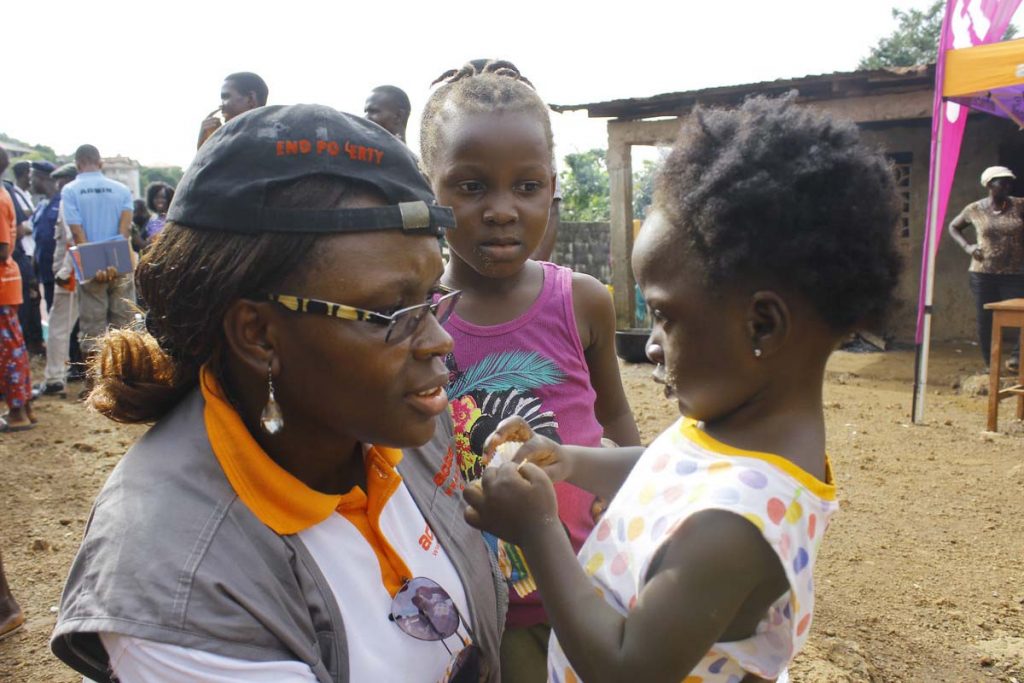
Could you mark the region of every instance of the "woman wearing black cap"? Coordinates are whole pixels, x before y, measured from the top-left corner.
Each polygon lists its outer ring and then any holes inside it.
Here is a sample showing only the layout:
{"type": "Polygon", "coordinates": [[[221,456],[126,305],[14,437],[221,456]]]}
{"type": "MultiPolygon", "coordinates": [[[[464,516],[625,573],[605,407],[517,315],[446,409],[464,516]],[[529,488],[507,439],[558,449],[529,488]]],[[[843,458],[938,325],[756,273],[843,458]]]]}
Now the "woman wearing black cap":
{"type": "Polygon", "coordinates": [[[461,480],[451,455],[444,360],[452,341],[440,326],[459,296],[438,288],[442,267],[438,236],[454,223],[451,210],[437,206],[408,149],[379,127],[322,106],[260,108],[231,122],[201,150],[180,184],[160,240],[145,254],[137,273],[139,291],[150,307],[145,329],[113,331],[102,342],[90,404],[115,421],[157,423],[124,457],[101,492],[66,586],[51,646],[59,657],[93,680],[148,681],[496,681],[496,653],[506,599],[482,538],[462,523],[461,480]]]}
{"type": "MultiPolygon", "coordinates": [[[[976,301],[978,333],[981,351],[986,366],[990,363],[992,313],[984,308],[985,304],[1024,296],[1024,198],[1009,196],[1016,177],[1010,169],[1002,166],[994,166],[983,170],[980,183],[988,190],[988,197],[970,204],[949,224],[949,232],[954,241],[972,257],[969,271],[970,287],[976,301]],[[962,232],[969,226],[973,226],[976,234],[976,244],[969,244],[962,232]]],[[[1007,362],[1007,368],[1015,372],[1018,367],[1020,349],[1007,362]]]]}

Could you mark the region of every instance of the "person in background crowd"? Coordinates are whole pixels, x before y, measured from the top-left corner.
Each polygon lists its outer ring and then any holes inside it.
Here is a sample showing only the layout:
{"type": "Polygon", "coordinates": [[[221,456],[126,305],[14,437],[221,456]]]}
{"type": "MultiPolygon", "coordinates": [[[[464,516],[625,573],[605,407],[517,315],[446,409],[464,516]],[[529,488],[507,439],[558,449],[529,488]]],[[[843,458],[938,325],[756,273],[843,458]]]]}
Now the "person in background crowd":
{"type": "Polygon", "coordinates": [[[145,236],[145,229],[150,218],[150,214],[145,199],[134,199],[131,232],[131,239],[132,247],[137,254],[141,253],[146,244],[145,236]]]}
{"type": "Polygon", "coordinates": [[[560,205],[562,200],[561,185],[558,176],[558,172],[553,161],[553,169],[555,173],[555,186],[545,234],[538,246],[532,254],[531,259],[539,261],[552,261],[552,257],[557,241],[557,237],[560,226],[560,205]]]}
{"type": "Polygon", "coordinates": [[[229,73],[221,87],[221,105],[210,113],[202,122],[198,140],[197,148],[202,146],[207,139],[226,122],[247,111],[266,105],[268,99],[269,89],[265,81],[255,73],[247,72],[229,73]]]}
{"type": "Polygon", "coordinates": [[[30,193],[30,177],[31,163],[27,161],[20,161],[11,166],[16,181],[8,187],[14,201],[15,207],[18,238],[14,246],[13,257],[19,268],[22,285],[22,303],[17,313],[28,350],[32,354],[41,355],[45,352],[42,334],[40,307],[41,298],[33,264],[35,244],[32,235],[32,218],[34,207],[30,193]]]}
{"type": "MultiPolygon", "coordinates": [[[[30,180],[31,162],[27,161],[20,161],[12,165],[12,171],[15,180],[11,186],[15,199],[16,208],[20,210],[19,232],[23,241],[26,237],[30,238],[31,227],[30,219],[34,209],[34,204],[31,194],[31,184],[30,180]]],[[[28,246],[27,251],[31,251],[30,242],[23,242],[23,246],[28,246]]]]}
{"type": "MultiPolygon", "coordinates": [[[[23,300],[22,284],[20,270],[13,258],[14,246],[17,240],[17,230],[15,206],[10,193],[0,191],[0,392],[6,401],[9,411],[6,420],[0,418],[0,431],[20,431],[31,429],[36,421],[31,406],[32,392],[29,359],[16,310],[23,300]]],[[[0,148],[0,176],[8,168],[9,158],[5,149],[0,148]]]]}
{"type": "Polygon", "coordinates": [[[31,227],[28,222],[34,210],[34,205],[31,195],[31,183],[30,178],[31,162],[27,161],[21,161],[12,165],[12,172],[15,178],[12,188],[15,198],[16,206],[21,209],[25,217],[19,225],[22,228],[26,231],[30,231],[31,227]]]}
{"type": "MultiPolygon", "coordinates": [[[[949,225],[950,236],[971,258],[969,269],[969,284],[976,303],[979,344],[986,368],[989,364],[991,352],[992,312],[984,308],[985,304],[1024,296],[1024,198],[1009,196],[1016,177],[1008,167],[996,166],[985,169],[981,177],[981,184],[988,190],[988,197],[969,204],[949,225]],[[976,244],[968,243],[962,231],[972,225],[976,234],[976,244]]],[[[1005,365],[1009,371],[1018,371],[1020,350],[1019,346],[1005,365]]]]}
{"type": "Polygon", "coordinates": [[[364,112],[365,118],[381,126],[404,142],[406,141],[406,130],[411,108],[410,100],[404,90],[392,85],[384,85],[374,88],[364,105],[364,112]]]}
{"type": "Polygon", "coordinates": [[[146,202],[148,210],[153,212],[153,216],[148,221],[143,235],[147,244],[151,243],[156,236],[161,232],[166,222],[166,213],[174,195],[174,189],[165,182],[155,182],[148,187],[146,193],[146,202]]]}
{"type": "Polygon", "coordinates": [[[56,181],[52,179],[51,174],[57,167],[49,161],[33,161],[31,171],[31,189],[33,193],[42,197],[32,216],[32,234],[35,245],[35,251],[33,259],[35,276],[42,285],[47,313],[52,309],[54,293],[53,260],[55,245],[55,229],[60,208],[60,198],[56,181]]]}
{"type": "MultiPolygon", "coordinates": [[[[131,193],[125,185],[107,178],[102,173],[102,160],[97,148],[89,144],[78,147],[75,154],[77,178],[61,190],[63,213],[76,245],[107,240],[119,235],[129,240],[133,205],[131,193]]],[[[87,359],[95,348],[95,340],[110,327],[122,327],[132,320],[135,297],[133,276],[130,272],[110,277],[102,270],[91,279],[78,284],[80,339],[82,350],[87,359]]]]}
{"type": "MultiPolygon", "coordinates": [[[[72,367],[76,372],[81,373],[81,355],[76,338],[78,311],[73,270],[69,248],[71,244],[71,234],[61,211],[59,211],[54,229],[54,249],[51,261],[51,276],[54,282],[52,304],[49,313],[49,332],[44,379],[38,389],[42,395],[64,395],[67,382],[71,379],[69,375],[69,359],[79,364],[72,367]]],[[[75,165],[68,163],[49,174],[51,180],[56,184],[53,202],[60,204],[60,191],[77,176],[75,165]]]]}

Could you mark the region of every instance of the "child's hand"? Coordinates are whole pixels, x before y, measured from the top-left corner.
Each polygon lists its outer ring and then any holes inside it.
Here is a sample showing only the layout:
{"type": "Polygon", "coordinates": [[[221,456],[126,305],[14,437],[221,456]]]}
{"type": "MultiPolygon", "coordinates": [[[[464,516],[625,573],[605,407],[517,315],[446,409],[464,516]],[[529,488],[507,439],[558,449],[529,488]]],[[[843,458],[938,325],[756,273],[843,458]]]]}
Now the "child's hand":
{"type": "Polygon", "coordinates": [[[507,463],[498,467],[485,470],[481,478],[468,486],[463,494],[467,505],[464,518],[472,526],[492,533],[501,539],[522,547],[538,535],[543,527],[551,524],[560,525],[553,483],[538,466],[524,462],[518,465],[507,463]]]}
{"type": "Polygon", "coordinates": [[[563,481],[569,477],[572,469],[571,454],[558,443],[546,437],[536,434],[522,417],[514,416],[502,421],[484,442],[484,456],[488,459],[492,457],[499,446],[508,442],[522,442],[511,461],[515,463],[529,462],[540,467],[552,481],[563,481]]]}

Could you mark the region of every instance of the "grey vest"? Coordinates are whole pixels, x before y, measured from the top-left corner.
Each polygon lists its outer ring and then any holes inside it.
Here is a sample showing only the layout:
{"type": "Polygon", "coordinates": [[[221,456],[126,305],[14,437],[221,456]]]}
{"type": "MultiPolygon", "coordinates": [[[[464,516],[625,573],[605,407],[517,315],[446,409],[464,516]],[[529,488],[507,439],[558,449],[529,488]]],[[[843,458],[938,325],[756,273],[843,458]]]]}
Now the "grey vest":
{"type": "MultiPolygon", "coordinates": [[[[124,456],[99,494],[67,582],[51,644],[54,654],[80,673],[100,683],[110,682],[107,656],[97,634],[108,631],[252,661],[298,660],[308,664],[321,683],[344,683],[350,680],[345,628],[359,628],[359,623],[344,624],[332,591],[301,540],[296,535],[279,535],[254,516],[233,490],[210,447],[203,418],[204,401],[198,389],[159,422],[124,456]]],[[[441,416],[434,439],[423,448],[407,450],[398,468],[410,493],[462,579],[476,641],[484,653],[485,681],[500,681],[498,654],[507,605],[506,587],[480,534],[464,523],[462,496],[443,493],[460,474],[454,464],[444,465],[452,440],[452,427],[447,415],[441,416]]],[[[365,615],[366,620],[386,618],[382,615],[365,615]]]]}

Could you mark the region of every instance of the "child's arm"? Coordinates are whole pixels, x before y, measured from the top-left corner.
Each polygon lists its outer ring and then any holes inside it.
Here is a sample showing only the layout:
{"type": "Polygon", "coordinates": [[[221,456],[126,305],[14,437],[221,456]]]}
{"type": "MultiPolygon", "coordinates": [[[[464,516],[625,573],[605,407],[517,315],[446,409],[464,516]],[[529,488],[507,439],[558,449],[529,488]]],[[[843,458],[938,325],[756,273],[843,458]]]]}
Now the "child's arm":
{"type": "Polygon", "coordinates": [[[752,524],[731,513],[714,510],[693,515],[672,534],[628,616],[622,616],[599,595],[579,564],[559,521],[552,483],[537,466],[527,463],[517,466],[508,464],[485,472],[480,483],[466,488],[466,521],[521,547],[539,588],[547,613],[564,652],[581,678],[589,683],[646,681],[652,683],[681,681],[724,635],[733,640],[750,636],[757,621],[735,628],[734,621],[756,590],[767,607],[787,590],[785,575],[775,554],[752,524]]]}
{"type": "Polygon", "coordinates": [[[516,463],[529,462],[541,468],[552,481],[567,481],[608,501],[613,498],[644,451],[642,447],[603,448],[563,445],[534,432],[521,416],[513,416],[502,421],[484,442],[484,454],[489,460],[499,445],[510,442],[521,444],[511,460],[516,463]]]}
{"type": "Polygon", "coordinates": [[[615,312],[612,300],[605,286],[591,276],[577,273],[573,275],[573,306],[592,385],[596,393],[595,414],[604,429],[604,436],[621,446],[640,446],[639,433],[622,385],[615,349],[615,312]]]}

